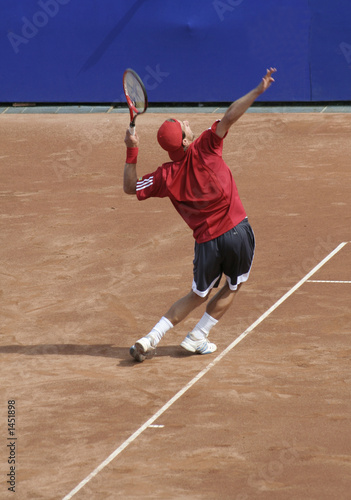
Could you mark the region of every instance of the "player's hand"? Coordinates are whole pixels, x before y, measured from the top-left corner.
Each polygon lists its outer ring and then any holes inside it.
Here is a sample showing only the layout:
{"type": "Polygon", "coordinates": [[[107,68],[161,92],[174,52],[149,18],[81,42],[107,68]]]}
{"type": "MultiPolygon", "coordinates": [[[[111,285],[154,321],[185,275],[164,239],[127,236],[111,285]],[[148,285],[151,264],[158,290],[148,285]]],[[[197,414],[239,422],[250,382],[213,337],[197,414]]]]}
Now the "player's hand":
{"type": "Polygon", "coordinates": [[[135,135],[131,135],[129,131],[129,129],[127,129],[124,141],[127,147],[139,147],[139,138],[136,132],[135,131],[135,135]]]}
{"type": "Polygon", "coordinates": [[[274,79],[272,76],[272,74],[276,72],[278,70],[275,68],[269,68],[271,69],[267,69],[267,72],[260,83],[257,88],[258,92],[261,94],[267,90],[275,80],[274,79]]]}

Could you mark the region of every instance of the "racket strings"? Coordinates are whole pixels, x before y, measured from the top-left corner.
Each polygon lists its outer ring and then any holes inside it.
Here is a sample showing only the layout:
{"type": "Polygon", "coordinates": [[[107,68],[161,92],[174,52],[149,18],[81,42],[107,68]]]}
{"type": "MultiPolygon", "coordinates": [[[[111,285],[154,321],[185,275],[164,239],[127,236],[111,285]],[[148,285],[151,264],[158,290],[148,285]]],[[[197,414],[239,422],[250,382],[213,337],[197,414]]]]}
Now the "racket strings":
{"type": "Polygon", "coordinates": [[[144,92],[140,84],[136,78],[129,72],[126,77],[125,84],[125,88],[128,95],[131,100],[134,107],[140,112],[144,110],[145,106],[145,97],[144,92]]]}

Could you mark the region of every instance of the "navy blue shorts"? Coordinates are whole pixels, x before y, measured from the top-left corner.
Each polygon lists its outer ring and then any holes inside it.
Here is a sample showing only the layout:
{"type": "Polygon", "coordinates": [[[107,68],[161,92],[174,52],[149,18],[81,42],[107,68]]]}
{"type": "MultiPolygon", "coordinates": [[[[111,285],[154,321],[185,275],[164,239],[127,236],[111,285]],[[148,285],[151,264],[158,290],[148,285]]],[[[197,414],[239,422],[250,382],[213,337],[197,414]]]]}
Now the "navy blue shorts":
{"type": "Polygon", "coordinates": [[[220,236],[214,239],[204,243],[195,243],[193,267],[193,281],[192,290],[198,295],[202,297],[206,296],[212,288],[218,287],[223,274],[225,275],[229,286],[231,290],[236,290],[239,284],[246,281],[248,279],[253,260],[255,247],[255,237],[247,218],[246,218],[232,229],[220,236]]]}

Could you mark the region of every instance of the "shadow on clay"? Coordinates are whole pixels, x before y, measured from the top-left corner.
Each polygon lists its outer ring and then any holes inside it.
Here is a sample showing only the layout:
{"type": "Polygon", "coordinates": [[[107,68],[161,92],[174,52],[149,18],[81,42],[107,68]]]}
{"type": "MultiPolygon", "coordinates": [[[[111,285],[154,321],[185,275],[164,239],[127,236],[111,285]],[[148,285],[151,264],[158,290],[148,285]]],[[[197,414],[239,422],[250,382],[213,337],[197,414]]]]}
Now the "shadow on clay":
{"type": "MultiPolygon", "coordinates": [[[[117,347],[112,344],[82,345],[76,344],[41,344],[39,345],[16,345],[0,346],[0,354],[19,354],[31,356],[59,355],[62,356],[92,356],[109,358],[121,360],[119,366],[141,365],[132,358],[129,353],[129,347],[117,347]]],[[[193,354],[186,351],[179,346],[162,346],[157,348],[156,353],[153,359],[164,357],[183,358],[187,358],[193,354]]],[[[151,359],[145,361],[152,361],[151,359]]]]}

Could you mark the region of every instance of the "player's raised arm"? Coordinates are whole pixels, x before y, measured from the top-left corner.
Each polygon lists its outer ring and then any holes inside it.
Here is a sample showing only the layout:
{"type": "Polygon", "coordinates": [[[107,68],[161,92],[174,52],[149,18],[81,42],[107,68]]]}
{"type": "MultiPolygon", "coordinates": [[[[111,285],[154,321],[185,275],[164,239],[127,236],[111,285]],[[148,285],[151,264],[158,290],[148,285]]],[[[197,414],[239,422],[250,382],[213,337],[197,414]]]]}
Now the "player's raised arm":
{"type": "Polygon", "coordinates": [[[274,68],[270,68],[265,75],[258,86],[247,94],[237,100],[230,105],[222,119],[217,125],[216,134],[221,137],[223,137],[232,125],[242,116],[258,97],[268,89],[274,80],[272,76],[277,70],[274,68]]]}
{"type": "Polygon", "coordinates": [[[127,147],[127,152],[126,161],[124,169],[123,186],[124,192],[127,194],[136,194],[137,173],[136,169],[139,141],[138,135],[135,132],[135,135],[131,135],[130,131],[127,128],[126,135],[124,141],[127,147]]]}

